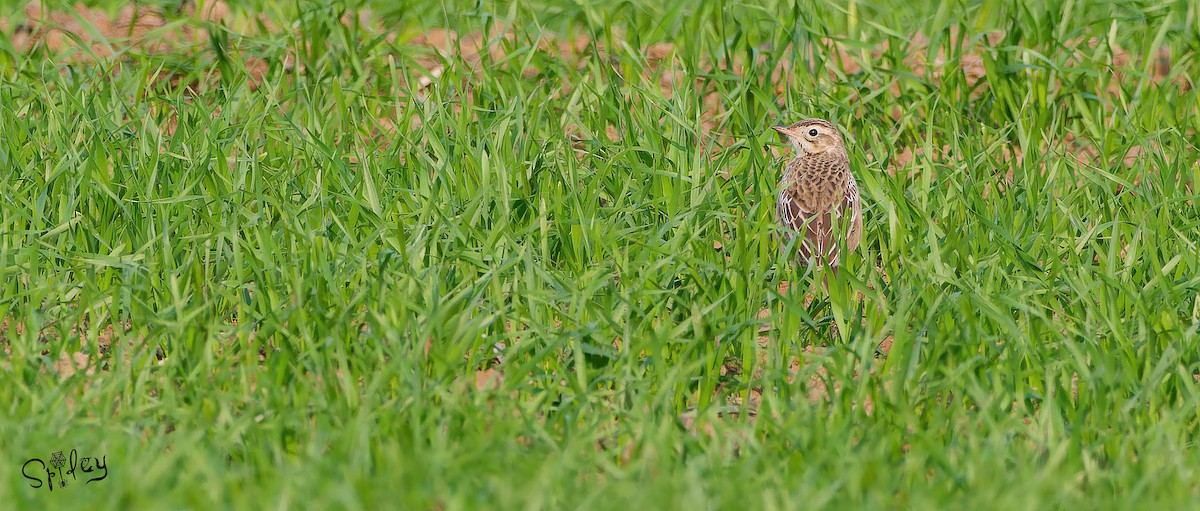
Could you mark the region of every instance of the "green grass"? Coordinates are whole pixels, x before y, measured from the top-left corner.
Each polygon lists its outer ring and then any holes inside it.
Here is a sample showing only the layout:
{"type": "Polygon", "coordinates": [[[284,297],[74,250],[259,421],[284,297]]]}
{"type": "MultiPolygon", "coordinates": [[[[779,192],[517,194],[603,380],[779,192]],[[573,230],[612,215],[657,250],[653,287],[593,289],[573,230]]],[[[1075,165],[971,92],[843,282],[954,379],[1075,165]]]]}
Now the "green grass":
{"type": "MultiPolygon", "coordinates": [[[[327,7],[305,2],[238,2],[223,25],[168,11],[166,25],[145,37],[175,42],[159,49],[81,34],[89,45],[49,48],[0,39],[0,282],[0,501],[13,508],[462,509],[1191,509],[1200,505],[1200,337],[1199,15],[1193,2],[1092,1],[874,2],[407,2],[327,7]],[[814,270],[792,266],[776,242],[773,196],[783,153],[769,126],[810,116],[830,117],[848,133],[867,220],[863,243],[825,293],[814,270]],[[24,460],[72,449],[107,458],[109,478],[47,491],[21,476],[24,460]],[[486,34],[485,50],[439,55],[414,38],[432,28],[486,34]],[[339,23],[344,9],[373,8],[374,27],[339,23]],[[476,388],[476,374],[489,367],[504,377],[498,387],[476,388]],[[755,417],[735,404],[762,393],[755,417]],[[1161,46],[1172,59],[1164,77],[1156,67],[1161,46]],[[965,61],[985,70],[978,82],[960,69],[965,61]],[[557,43],[589,39],[564,57],[557,43]],[[667,59],[646,59],[646,49],[657,43],[667,59]],[[679,418],[695,408],[692,432],[679,418]],[[86,367],[63,370],[73,356],[86,367]]],[[[10,33],[23,20],[22,5],[2,2],[10,33]]],[[[115,18],[123,3],[90,4],[115,18]]]]}

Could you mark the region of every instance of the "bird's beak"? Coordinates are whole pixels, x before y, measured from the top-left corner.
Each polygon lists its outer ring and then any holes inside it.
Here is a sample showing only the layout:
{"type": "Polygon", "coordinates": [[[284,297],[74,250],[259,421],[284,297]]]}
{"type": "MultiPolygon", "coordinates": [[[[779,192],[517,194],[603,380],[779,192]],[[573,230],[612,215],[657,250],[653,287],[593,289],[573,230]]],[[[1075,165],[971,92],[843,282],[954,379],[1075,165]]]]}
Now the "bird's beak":
{"type": "Polygon", "coordinates": [[[772,126],[772,129],[776,131],[780,134],[780,140],[785,141],[791,138],[790,132],[786,126],[772,126]]]}

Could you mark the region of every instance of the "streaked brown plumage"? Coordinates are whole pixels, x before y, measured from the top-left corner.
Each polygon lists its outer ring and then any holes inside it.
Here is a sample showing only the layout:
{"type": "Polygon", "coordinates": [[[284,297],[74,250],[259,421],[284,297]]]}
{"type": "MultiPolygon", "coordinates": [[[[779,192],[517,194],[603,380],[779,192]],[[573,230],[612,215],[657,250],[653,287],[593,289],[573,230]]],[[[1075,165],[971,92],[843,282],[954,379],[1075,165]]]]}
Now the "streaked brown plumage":
{"type": "Polygon", "coordinates": [[[839,245],[835,233],[844,233],[847,251],[854,251],[860,243],[862,234],[862,210],[857,184],[851,172],[848,156],[840,132],[829,122],[816,118],[803,120],[787,126],[777,126],[772,128],[784,135],[795,148],[794,158],[786,165],[781,182],[777,205],[777,213],[780,224],[789,230],[784,236],[784,244],[792,240],[791,230],[805,235],[798,248],[798,255],[804,263],[815,257],[819,264],[828,264],[835,272],[840,262],[839,245]]]}

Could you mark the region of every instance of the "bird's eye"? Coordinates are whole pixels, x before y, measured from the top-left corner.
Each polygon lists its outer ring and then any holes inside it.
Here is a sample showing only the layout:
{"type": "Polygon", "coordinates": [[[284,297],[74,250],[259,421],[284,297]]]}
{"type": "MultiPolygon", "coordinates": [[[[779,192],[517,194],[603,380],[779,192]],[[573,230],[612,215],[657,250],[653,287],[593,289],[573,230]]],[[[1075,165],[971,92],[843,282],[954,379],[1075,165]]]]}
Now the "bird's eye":
{"type": "Polygon", "coordinates": [[[818,130],[814,128],[808,131],[808,135],[811,137],[814,137],[818,135],[818,130]]]}

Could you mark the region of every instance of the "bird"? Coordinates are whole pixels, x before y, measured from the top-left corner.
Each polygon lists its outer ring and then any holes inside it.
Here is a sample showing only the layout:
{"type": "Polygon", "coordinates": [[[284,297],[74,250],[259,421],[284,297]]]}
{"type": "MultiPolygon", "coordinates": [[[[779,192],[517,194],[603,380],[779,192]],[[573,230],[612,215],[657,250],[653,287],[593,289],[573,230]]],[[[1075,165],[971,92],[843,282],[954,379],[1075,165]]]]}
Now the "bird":
{"type": "Polygon", "coordinates": [[[806,264],[815,259],[817,264],[828,266],[835,276],[841,260],[839,236],[845,236],[845,249],[849,252],[856,250],[862,239],[862,206],[857,183],[852,173],[849,159],[842,135],[835,125],[823,119],[809,118],[784,126],[771,127],[790,142],[794,151],[793,158],[785,165],[779,187],[776,212],[780,225],[785,228],[782,241],[785,248],[796,233],[804,234],[797,251],[800,262],[806,264]]]}

